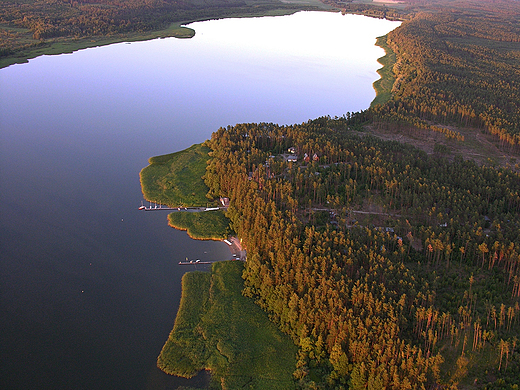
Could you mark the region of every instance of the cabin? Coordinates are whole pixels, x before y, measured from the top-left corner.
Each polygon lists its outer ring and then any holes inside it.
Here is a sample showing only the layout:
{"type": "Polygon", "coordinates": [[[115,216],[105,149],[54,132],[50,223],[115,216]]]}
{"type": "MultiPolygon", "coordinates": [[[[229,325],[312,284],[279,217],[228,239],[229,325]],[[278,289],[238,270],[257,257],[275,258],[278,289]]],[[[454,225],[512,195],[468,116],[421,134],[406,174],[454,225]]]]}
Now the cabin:
{"type": "Polygon", "coordinates": [[[229,198],[227,197],[220,197],[220,201],[222,205],[222,206],[227,207],[229,207],[229,198]]]}

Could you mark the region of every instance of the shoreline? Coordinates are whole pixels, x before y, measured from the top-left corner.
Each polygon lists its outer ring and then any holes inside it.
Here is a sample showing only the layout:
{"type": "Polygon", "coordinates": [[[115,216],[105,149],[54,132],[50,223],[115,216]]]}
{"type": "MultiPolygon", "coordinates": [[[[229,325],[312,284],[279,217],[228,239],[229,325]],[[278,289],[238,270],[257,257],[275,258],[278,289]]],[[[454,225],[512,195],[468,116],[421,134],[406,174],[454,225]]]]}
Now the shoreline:
{"type": "Polygon", "coordinates": [[[388,34],[377,38],[375,45],[380,47],[385,51],[385,55],[377,59],[377,62],[383,66],[376,71],[379,74],[380,78],[373,83],[373,87],[376,93],[376,96],[370,104],[370,108],[380,104],[384,104],[392,98],[392,91],[396,78],[393,72],[393,67],[396,62],[395,54],[388,44],[387,41],[388,34]]]}
{"type": "MultiPolygon", "coordinates": [[[[144,32],[137,32],[121,33],[111,36],[96,36],[51,38],[47,40],[37,40],[33,38],[26,48],[16,49],[10,54],[0,58],[0,69],[17,64],[23,64],[41,56],[68,54],[81,50],[121,43],[141,42],[151,40],[168,38],[189,39],[196,35],[196,31],[189,27],[190,23],[227,18],[249,18],[269,16],[279,16],[290,15],[303,11],[331,12],[342,12],[339,8],[324,4],[306,3],[295,1],[285,3],[295,8],[277,8],[257,10],[253,9],[237,10],[228,14],[216,14],[212,16],[189,17],[184,20],[173,22],[167,27],[163,29],[144,32]]],[[[378,17],[367,14],[352,11],[347,14],[358,14],[370,17],[378,17]]]]}
{"type": "Polygon", "coordinates": [[[46,41],[34,39],[32,46],[16,50],[11,54],[4,57],[0,57],[0,69],[4,68],[17,64],[23,64],[40,56],[68,54],[81,50],[121,43],[141,42],[151,40],[168,38],[189,39],[196,35],[196,31],[186,25],[196,22],[226,18],[234,18],[272,16],[279,16],[288,15],[308,9],[308,5],[302,4],[298,9],[273,8],[273,9],[255,11],[254,9],[248,10],[237,10],[236,13],[197,17],[193,18],[189,18],[176,22],[172,22],[167,28],[141,33],[137,32],[133,32],[111,36],[87,36],[79,38],[70,37],[58,38],[52,38],[46,41]]]}
{"type": "Polygon", "coordinates": [[[96,36],[70,39],[58,38],[54,40],[45,41],[41,41],[31,48],[23,49],[3,58],[0,57],[0,69],[8,67],[12,65],[28,63],[31,60],[42,56],[68,54],[85,49],[105,46],[114,44],[123,43],[141,42],[150,40],[167,38],[190,39],[196,34],[194,30],[183,25],[192,22],[173,23],[167,28],[146,33],[132,33],[113,36],[96,36]]]}
{"type": "Polygon", "coordinates": [[[241,240],[235,235],[229,235],[225,238],[207,237],[198,237],[191,234],[190,233],[189,227],[175,226],[168,217],[168,226],[180,231],[185,231],[190,239],[204,241],[219,241],[225,243],[230,251],[232,258],[228,260],[237,260],[246,261],[246,252],[243,248],[241,244],[241,240]]]}

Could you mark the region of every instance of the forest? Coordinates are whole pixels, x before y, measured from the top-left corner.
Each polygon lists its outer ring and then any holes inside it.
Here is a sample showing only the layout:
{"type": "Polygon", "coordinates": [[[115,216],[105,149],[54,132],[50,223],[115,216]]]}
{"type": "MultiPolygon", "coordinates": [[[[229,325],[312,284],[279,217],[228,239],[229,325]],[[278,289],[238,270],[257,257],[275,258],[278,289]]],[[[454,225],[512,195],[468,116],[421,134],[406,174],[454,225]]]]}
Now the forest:
{"type": "Polygon", "coordinates": [[[463,140],[458,130],[450,130],[447,126],[471,128],[491,134],[504,150],[516,152],[520,151],[520,68],[520,5],[518,1],[475,2],[449,2],[449,9],[441,2],[418,2],[415,6],[414,15],[399,28],[389,33],[386,42],[395,53],[397,59],[393,69],[396,79],[392,89],[393,97],[389,102],[372,109],[369,114],[373,120],[387,126],[401,126],[405,123],[443,133],[450,138],[463,140]]]}
{"type": "Polygon", "coordinates": [[[520,178],[518,173],[506,168],[482,166],[458,157],[451,161],[396,142],[383,141],[351,130],[351,119],[323,117],[293,126],[270,124],[242,124],[219,129],[206,144],[211,150],[205,178],[210,196],[221,195],[231,198],[227,216],[247,250],[244,295],[253,298],[300,348],[294,377],[299,388],[401,389],[440,388],[517,388],[520,376],[519,332],[520,328],[520,178]],[[296,162],[286,157],[294,152],[298,157],[296,162]]]}
{"type": "MultiPolygon", "coordinates": [[[[333,118],[326,116],[289,126],[266,123],[246,123],[219,129],[205,145],[210,151],[204,181],[209,189],[207,199],[230,198],[226,217],[247,251],[243,295],[254,300],[298,347],[294,378],[296,389],[465,389],[518,389],[520,382],[520,178],[517,160],[519,145],[520,9],[517,1],[475,2],[408,2],[390,11],[406,21],[378,43],[391,52],[393,85],[388,96],[366,110],[333,118]],[[382,134],[387,131],[421,137],[433,133],[444,136],[447,142],[431,145],[428,153],[406,143],[382,140],[382,134]],[[464,134],[485,135],[488,143],[509,160],[478,159],[475,152],[461,152],[469,143],[464,134]]],[[[385,18],[386,9],[353,3],[340,3],[345,12],[357,12],[385,18]]]]}

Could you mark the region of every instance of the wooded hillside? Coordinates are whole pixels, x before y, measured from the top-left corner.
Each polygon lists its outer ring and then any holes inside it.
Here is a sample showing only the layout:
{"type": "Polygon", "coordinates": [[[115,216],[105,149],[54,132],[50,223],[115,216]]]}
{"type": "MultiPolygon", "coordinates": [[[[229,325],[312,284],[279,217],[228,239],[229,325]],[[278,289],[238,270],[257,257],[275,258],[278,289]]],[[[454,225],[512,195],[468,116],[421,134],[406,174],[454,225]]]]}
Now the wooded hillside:
{"type": "Polygon", "coordinates": [[[205,178],[211,193],[230,196],[229,219],[248,251],[245,274],[245,295],[254,297],[299,347],[299,361],[294,375],[302,388],[382,388],[393,389],[486,384],[491,388],[505,388],[501,384],[517,384],[520,373],[518,335],[520,331],[520,218],[520,178],[518,174],[503,168],[481,167],[457,157],[453,163],[394,142],[386,142],[367,136],[361,138],[349,131],[349,119],[320,118],[300,125],[246,124],[220,129],[207,144],[213,150],[205,178]],[[297,162],[289,162],[287,156],[290,146],[298,155],[297,162]]]}
{"type": "Polygon", "coordinates": [[[437,124],[470,127],[492,133],[506,150],[520,152],[520,32],[520,3],[516,1],[505,1],[472,3],[463,1],[451,3],[416,3],[414,16],[388,35],[387,42],[396,54],[397,61],[393,68],[397,79],[393,88],[394,97],[390,102],[371,111],[374,120],[389,126],[406,123],[443,132],[449,137],[460,139],[460,135],[437,124]]]}

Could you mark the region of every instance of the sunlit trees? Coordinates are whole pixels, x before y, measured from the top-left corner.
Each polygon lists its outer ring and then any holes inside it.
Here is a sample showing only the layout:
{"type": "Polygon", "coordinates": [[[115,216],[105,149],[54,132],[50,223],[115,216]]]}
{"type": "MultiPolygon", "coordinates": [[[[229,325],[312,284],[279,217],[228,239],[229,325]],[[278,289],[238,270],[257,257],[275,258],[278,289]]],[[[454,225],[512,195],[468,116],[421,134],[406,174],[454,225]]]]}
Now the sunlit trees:
{"type": "MultiPolygon", "coordinates": [[[[207,144],[212,150],[212,158],[205,175],[212,188],[231,199],[228,215],[248,251],[244,293],[256,299],[283,331],[289,334],[300,348],[295,377],[301,384],[316,380],[329,385],[398,388],[419,388],[429,382],[443,383],[443,357],[438,351],[445,345],[466,359],[492,345],[498,360],[500,349],[495,342],[499,334],[505,341],[518,325],[520,314],[516,308],[519,276],[517,248],[519,233],[518,219],[511,212],[517,208],[518,174],[504,169],[481,167],[458,158],[450,162],[406,146],[369,137],[358,138],[347,131],[348,119],[323,117],[300,125],[243,124],[218,130],[207,144]],[[393,227],[375,226],[367,221],[353,223],[353,212],[368,204],[382,204],[377,214],[393,227]],[[286,163],[283,156],[272,150],[284,151],[291,146],[300,151],[327,156],[326,161],[286,163]],[[460,273],[468,276],[460,281],[460,273]]],[[[503,347],[503,361],[509,361],[506,351],[503,347]]]]}

